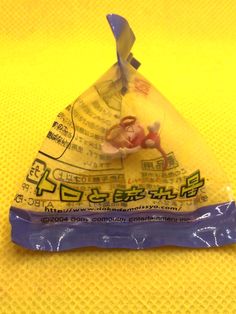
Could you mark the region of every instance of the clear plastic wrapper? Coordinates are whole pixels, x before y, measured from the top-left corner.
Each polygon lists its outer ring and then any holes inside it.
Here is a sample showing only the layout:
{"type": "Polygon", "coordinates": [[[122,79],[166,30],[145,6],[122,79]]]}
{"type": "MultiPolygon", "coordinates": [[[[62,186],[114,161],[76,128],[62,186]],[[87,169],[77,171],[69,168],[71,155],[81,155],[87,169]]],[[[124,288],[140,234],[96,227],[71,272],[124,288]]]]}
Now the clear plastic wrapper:
{"type": "Polygon", "coordinates": [[[88,246],[111,248],[128,248],[137,249],[167,245],[194,247],[204,247],[219,246],[236,242],[236,210],[229,182],[204,142],[195,130],[186,122],[169,102],[137,70],[140,64],[130,52],[135,40],[134,34],[125,19],[113,14],[107,16],[116,41],[118,62],[111,67],[101,78],[63,111],[59,113],[20,188],[10,209],[10,219],[12,226],[12,240],[19,245],[35,250],[59,251],[88,246]]]}

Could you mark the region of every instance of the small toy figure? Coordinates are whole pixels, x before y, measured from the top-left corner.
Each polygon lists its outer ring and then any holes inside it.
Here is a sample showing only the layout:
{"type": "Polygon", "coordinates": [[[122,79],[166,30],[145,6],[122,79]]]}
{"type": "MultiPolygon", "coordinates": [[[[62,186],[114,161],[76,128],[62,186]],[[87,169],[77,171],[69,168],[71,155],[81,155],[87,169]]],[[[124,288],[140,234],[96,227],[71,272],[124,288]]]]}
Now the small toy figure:
{"type": "Polygon", "coordinates": [[[138,151],[142,148],[153,148],[158,150],[161,154],[163,158],[163,170],[167,170],[167,156],[165,152],[161,146],[160,136],[158,133],[160,129],[160,122],[155,122],[151,125],[147,127],[148,131],[150,132],[146,135],[143,127],[139,123],[136,117],[132,116],[126,116],[120,120],[120,123],[113,126],[108,130],[105,137],[105,141],[102,145],[102,149],[103,153],[110,156],[114,158],[119,157],[125,158],[129,154],[134,153],[138,151]]]}

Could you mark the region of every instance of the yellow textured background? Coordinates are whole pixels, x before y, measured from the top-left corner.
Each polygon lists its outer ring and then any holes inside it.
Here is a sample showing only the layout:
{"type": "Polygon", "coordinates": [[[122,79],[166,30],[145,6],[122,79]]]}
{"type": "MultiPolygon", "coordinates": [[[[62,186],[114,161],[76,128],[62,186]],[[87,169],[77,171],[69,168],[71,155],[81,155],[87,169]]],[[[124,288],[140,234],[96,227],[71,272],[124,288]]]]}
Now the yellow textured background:
{"type": "Polygon", "coordinates": [[[142,251],[83,249],[57,254],[30,252],[11,243],[8,210],[16,191],[57,113],[94,82],[115,60],[115,47],[111,32],[105,18],[106,13],[117,13],[126,17],[135,32],[137,40],[132,52],[143,63],[140,72],[146,76],[205,137],[235,187],[236,181],[235,135],[236,95],[235,81],[236,65],[236,0],[136,0],[125,1],[53,0],[49,1],[19,0],[0,0],[0,117],[1,137],[0,158],[1,172],[0,191],[1,195],[0,220],[0,313],[182,313],[236,313],[236,245],[210,250],[204,249],[161,248],[142,251]]]}

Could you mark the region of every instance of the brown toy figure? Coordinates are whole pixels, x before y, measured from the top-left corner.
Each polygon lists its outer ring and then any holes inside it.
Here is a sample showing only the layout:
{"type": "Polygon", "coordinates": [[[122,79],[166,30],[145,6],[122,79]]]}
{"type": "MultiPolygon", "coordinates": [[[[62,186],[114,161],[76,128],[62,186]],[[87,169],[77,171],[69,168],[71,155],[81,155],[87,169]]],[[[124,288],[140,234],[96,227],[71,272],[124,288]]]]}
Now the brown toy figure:
{"type": "Polygon", "coordinates": [[[125,158],[129,154],[134,153],[138,151],[142,148],[147,149],[157,149],[161,154],[163,158],[163,170],[166,170],[168,162],[166,153],[161,146],[161,142],[159,133],[160,127],[160,122],[155,122],[147,128],[149,132],[146,135],[144,129],[140,124],[135,116],[126,116],[120,120],[120,123],[113,126],[107,131],[105,137],[105,141],[102,145],[102,149],[103,153],[110,156],[114,158],[119,157],[125,158]]]}

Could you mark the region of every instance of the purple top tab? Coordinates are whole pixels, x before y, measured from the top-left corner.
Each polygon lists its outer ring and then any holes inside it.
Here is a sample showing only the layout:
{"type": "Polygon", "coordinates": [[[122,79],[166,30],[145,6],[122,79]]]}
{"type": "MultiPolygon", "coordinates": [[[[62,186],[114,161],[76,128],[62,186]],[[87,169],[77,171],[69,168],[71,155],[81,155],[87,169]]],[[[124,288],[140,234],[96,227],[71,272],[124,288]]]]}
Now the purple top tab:
{"type": "Polygon", "coordinates": [[[107,14],[107,19],[109,23],[113,33],[116,40],[117,50],[118,62],[121,58],[123,60],[121,61],[126,61],[129,56],[132,47],[135,41],[135,36],[128,23],[124,18],[118,15],[114,14],[107,14]]]}

